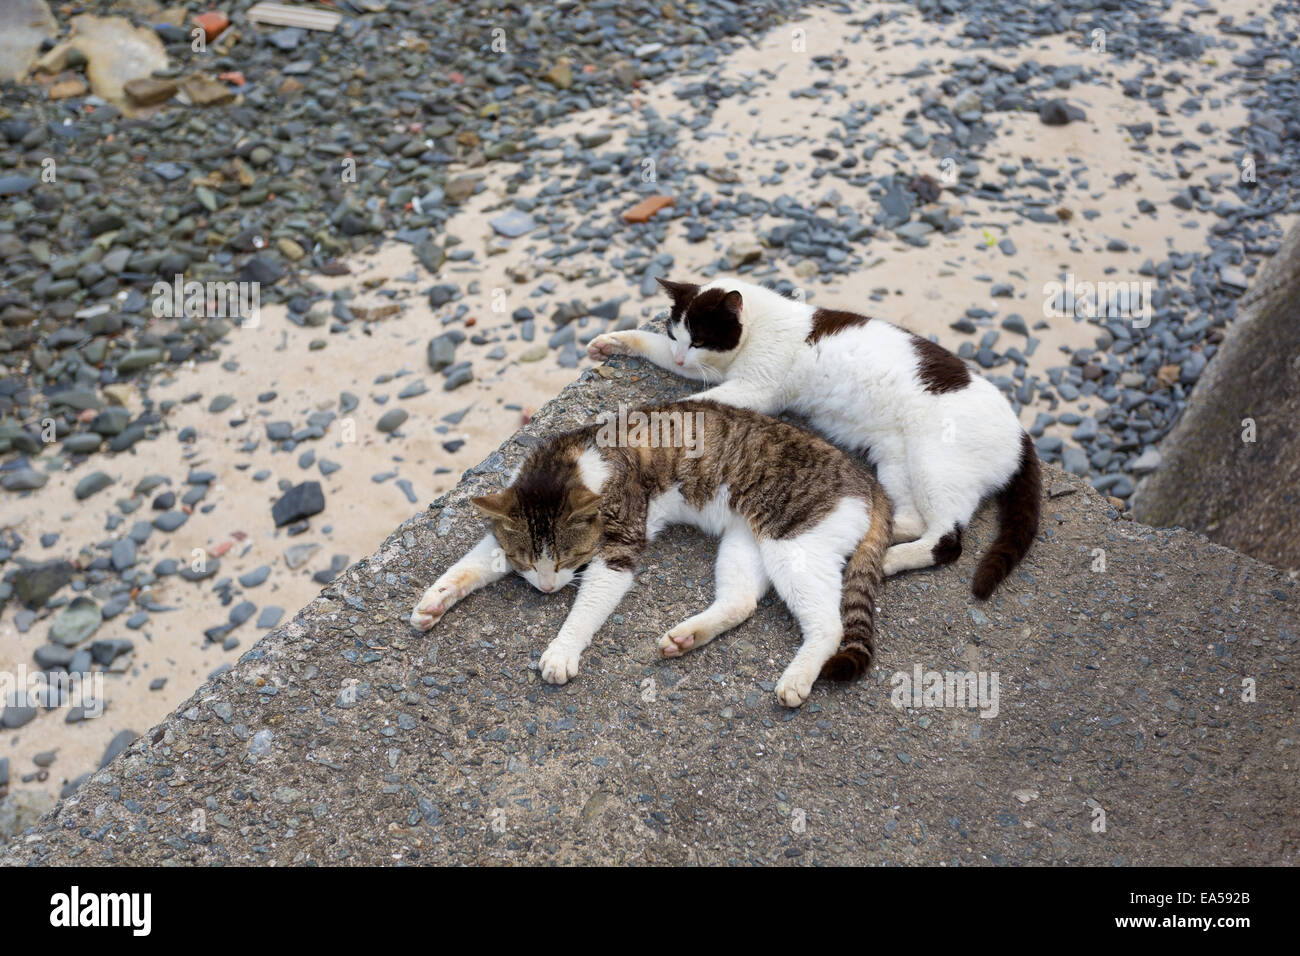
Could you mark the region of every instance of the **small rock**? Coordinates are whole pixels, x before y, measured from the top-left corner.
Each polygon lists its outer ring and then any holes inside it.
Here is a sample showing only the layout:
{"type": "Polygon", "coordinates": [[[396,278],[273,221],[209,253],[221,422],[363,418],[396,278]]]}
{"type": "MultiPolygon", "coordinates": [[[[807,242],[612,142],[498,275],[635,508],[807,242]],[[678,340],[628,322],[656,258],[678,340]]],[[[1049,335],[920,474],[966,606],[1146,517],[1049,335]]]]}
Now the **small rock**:
{"type": "Polygon", "coordinates": [[[320,483],[315,481],[308,481],[296,485],[287,492],[273,505],[272,512],[274,523],[277,528],[311,516],[323,511],[325,504],[324,496],[320,483]]]}
{"type": "Polygon", "coordinates": [[[74,494],[77,500],[83,500],[111,485],[114,481],[109,475],[102,471],[96,471],[80,480],[75,487],[74,494]]]}
{"type": "Polygon", "coordinates": [[[297,570],[304,566],[320,547],[319,543],[302,543],[287,547],[284,554],[286,565],[292,570],[297,570]]]}
{"type": "Polygon", "coordinates": [[[499,234],[508,238],[514,238],[524,235],[536,228],[537,224],[531,215],[518,210],[510,210],[489,220],[489,225],[499,234]]]}
{"type": "Polygon", "coordinates": [[[0,486],[9,491],[21,491],[36,490],[44,486],[48,480],[48,473],[28,467],[5,473],[0,480],[0,486]]]}
{"type": "Polygon", "coordinates": [[[1055,126],[1065,125],[1076,120],[1082,120],[1086,118],[1083,110],[1069,104],[1063,99],[1057,98],[1043,103],[1039,109],[1040,120],[1046,125],[1055,126]]]}
{"type": "Polygon", "coordinates": [[[380,432],[388,434],[396,431],[408,418],[409,414],[405,409],[399,408],[394,408],[385,413],[379,420],[376,427],[380,432]]]}
{"type": "Polygon", "coordinates": [[[734,270],[743,265],[761,260],[763,253],[763,247],[756,242],[749,240],[735,243],[728,247],[725,254],[728,268],[734,270]]]}

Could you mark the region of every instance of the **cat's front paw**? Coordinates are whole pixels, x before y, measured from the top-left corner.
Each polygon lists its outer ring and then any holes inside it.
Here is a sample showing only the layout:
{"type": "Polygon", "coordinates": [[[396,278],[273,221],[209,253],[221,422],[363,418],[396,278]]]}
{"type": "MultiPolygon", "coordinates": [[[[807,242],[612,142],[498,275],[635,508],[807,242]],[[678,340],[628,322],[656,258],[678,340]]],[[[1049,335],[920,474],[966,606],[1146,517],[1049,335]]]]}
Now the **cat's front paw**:
{"type": "Polygon", "coordinates": [[[435,625],[455,600],[454,592],[444,586],[434,585],[427,590],[417,602],[410,618],[411,625],[422,631],[427,631],[435,625]]]}
{"type": "Polygon", "coordinates": [[[580,651],[575,650],[557,641],[553,641],[542,654],[539,664],[539,669],[544,680],[549,683],[563,685],[578,674],[580,660],[580,651]]]}
{"type": "Polygon", "coordinates": [[[782,705],[793,708],[801,706],[810,696],[812,687],[817,675],[817,670],[810,671],[800,666],[796,663],[792,663],[783,674],[775,688],[776,696],[782,705]]]}
{"type": "Polygon", "coordinates": [[[417,602],[410,618],[411,625],[422,631],[430,630],[451,607],[466,594],[464,582],[459,579],[445,576],[433,584],[417,602]]]}
{"type": "Polygon", "coordinates": [[[634,340],[622,333],[605,333],[596,337],[588,344],[587,353],[590,358],[600,360],[615,355],[632,354],[634,340]]]}

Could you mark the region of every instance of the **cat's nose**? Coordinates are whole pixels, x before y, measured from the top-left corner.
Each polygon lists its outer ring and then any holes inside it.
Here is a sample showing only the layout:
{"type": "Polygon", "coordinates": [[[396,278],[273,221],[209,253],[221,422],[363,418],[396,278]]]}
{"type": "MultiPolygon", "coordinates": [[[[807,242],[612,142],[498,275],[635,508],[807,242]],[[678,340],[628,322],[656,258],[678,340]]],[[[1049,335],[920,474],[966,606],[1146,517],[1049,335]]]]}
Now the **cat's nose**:
{"type": "Polygon", "coordinates": [[[542,592],[547,593],[551,593],[554,589],[554,585],[549,583],[545,584],[539,584],[539,588],[542,592]]]}
{"type": "Polygon", "coordinates": [[[679,366],[684,366],[684,356],[674,356],[675,363],[679,366]]]}

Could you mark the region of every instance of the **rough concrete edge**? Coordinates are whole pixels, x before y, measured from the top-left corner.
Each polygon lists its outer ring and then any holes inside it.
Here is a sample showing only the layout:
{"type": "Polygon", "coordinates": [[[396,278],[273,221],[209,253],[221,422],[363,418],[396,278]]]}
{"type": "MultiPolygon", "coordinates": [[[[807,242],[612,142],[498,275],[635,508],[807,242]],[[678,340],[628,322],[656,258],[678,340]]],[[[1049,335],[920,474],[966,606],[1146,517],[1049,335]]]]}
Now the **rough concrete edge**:
{"type": "MultiPolygon", "coordinates": [[[[1279,298],[1300,284],[1300,227],[1299,223],[1291,229],[1273,257],[1269,259],[1242,300],[1238,316],[1229,328],[1213,359],[1207,365],[1176,424],[1160,443],[1164,458],[1157,470],[1141,479],[1136,486],[1131,508],[1136,520],[1174,527],[1200,534],[1196,529],[1177,523],[1181,519],[1171,509],[1171,501],[1179,496],[1187,475],[1202,467],[1207,459],[1221,460],[1222,456],[1207,441],[1205,435],[1222,432],[1224,410],[1215,400],[1220,396],[1235,391],[1232,382],[1252,379],[1252,357],[1257,350],[1259,322],[1277,306],[1279,298]]],[[[1300,326],[1298,322],[1296,343],[1300,345],[1300,326]]]]}

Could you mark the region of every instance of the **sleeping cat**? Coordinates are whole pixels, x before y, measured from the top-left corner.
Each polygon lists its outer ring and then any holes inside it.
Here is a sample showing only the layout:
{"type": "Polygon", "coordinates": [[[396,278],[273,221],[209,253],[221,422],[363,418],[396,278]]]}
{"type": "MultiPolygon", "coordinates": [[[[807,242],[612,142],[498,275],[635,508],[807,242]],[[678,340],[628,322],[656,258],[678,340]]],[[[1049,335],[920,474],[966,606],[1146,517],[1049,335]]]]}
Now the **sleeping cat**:
{"type": "Polygon", "coordinates": [[[733,279],[719,279],[702,286],[659,279],[673,300],[666,335],[633,330],[599,335],[588,346],[593,359],[619,353],[642,356],[679,375],[718,384],[694,396],[770,414],[787,410],[806,416],[814,426],[844,448],[865,450],[894,506],[893,544],[885,555],[884,574],[948,563],[960,556],[962,532],[985,497],[997,496],[1000,527],[995,541],[977,564],[971,591],[986,600],[1030,548],[1037,531],[1041,499],[1039,466],[1034,444],[997,388],[944,348],[877,318],[801,304],[766,288],[733,279]]]}
{"type": "Polygon", "coordinates": [[[411,624],[424,631],[432,627],[451,606],[471,592],[501,578],[512,568],[538,589],[549,594],[579,579],[578,593],[566,621],[539,660],[543,679],[561,685],[578,674],[580,655],[632,585],[635,570],[649,542],[668,524],[690,524],[721,537],[715,567],[715,593],[712,605],[667,632],[658,642],[663,657],[674,657],[705,644],[749,618],[771,584],[800,623],[804,643],[775,686],[780,703],[794,708],[805,702],[818,675],[847,681],[863,673],[871,662],[875,598],[891,527],[890,503],[878,483],[829,442],[763,415],[715,403],[690,401],[631,411],[617,428],[610,419],[547,440],[532,451],[507,489],[472,500],[492,521],[492,530],[428,589],[412,611],[411,624]]]}

